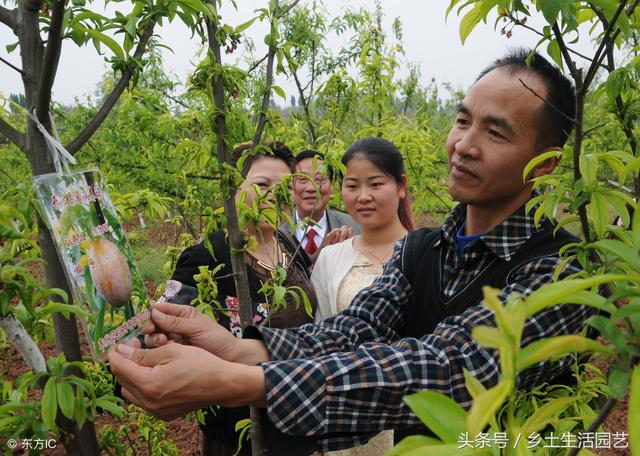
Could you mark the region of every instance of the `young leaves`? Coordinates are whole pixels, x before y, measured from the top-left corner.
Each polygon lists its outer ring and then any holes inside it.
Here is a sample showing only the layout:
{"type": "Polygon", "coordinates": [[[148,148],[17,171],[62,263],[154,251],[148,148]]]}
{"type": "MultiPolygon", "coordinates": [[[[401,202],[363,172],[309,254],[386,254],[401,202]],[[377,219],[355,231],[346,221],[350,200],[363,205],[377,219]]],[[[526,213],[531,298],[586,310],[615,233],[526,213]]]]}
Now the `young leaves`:
{"type": "Polygon", "coordinates": [[[459,404],[458,404],[449,397],[442,394],[430,391],[424,391],[405,397],[405,401],[416,415],[431,430],[441,439],[446,443],[457,443],[459,434],[465,432],[465,421],[466,413],[459,404]]]}

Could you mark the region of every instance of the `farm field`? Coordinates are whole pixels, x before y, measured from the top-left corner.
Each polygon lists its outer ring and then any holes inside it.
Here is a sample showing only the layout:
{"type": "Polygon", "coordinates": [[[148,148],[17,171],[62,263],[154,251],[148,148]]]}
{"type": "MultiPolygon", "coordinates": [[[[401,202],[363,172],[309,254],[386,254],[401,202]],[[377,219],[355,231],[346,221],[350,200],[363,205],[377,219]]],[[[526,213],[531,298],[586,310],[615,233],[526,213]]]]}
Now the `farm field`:
{"type": "MultiPolygon", "coordinates": [[[[308,149],[319,150],[338,176],[347,171],[340,159],[351,144],[364,137],[383,138],[395,144],[403,156],[413,216],[418,227],[439,227],[457,203],[448,191],[451,170],[446,146],[450,129],[460,125],[466,91],[437,81],[406,56],[402,23],[380,2],[333,12],[328,2],[304,0],[266,2],[244,23],[229,23],[224,8],[244,9],[241,2],[180,0],[121,2],[106,10],[88,2],[9,0],[0,4],[0,26],[12,31],[16,43],[3,46],[8,56],[20,55],[19,67],[1,58],[2,71],[20,72],[25,84],[21,93],[4,93],[0,82],[0,454],[200,455],[203,436],[197,423],[214,410],[199,410],[165,423],[126,401],[104,361],[92,360],[91,350],[102,349],[109,336],[161,296],[183,250],[219,230],[227,231],[234,261],[233,276],[246,276],[245,253],[262,241],[247,228],[266,223],[275,228],[291,220],[292,190],[299,175],[288,175],[252,200],[242,190],[244,161],[232,162],[231,153],[239,144],[258,154],[281,142],[295,153],[308,149]],[[56,102],[52,90],[63,42],[103,55],[108,67],[95,93],[69,104],[56,102]],[[99,175],[114,207],[99,204],[93,192],[74,203],[57,201],[55,192],[39,202],[32,177],[52,173],[63,176],[82,171],[90,187],[99,175]],[[181,23],[202,48],[184,81],[164,69],[165,45],[155,27],[174,21],[181,23]],[[98,250],[117,252],[118,270],[102,272],[98,250]],[[113,227],[120,219],[131,251],[113,227]],[[86,339],[81,322],[88,318],[91,337],[86,339]],[[56,247],[56,236],[68,240],[66,247],[56,247]],[[114,242],[99,241],[106,232],[114,242]]],[[[473,328],[474,343],[495,355],[496,377],[485,385],[465,368],[464,383],[473,404],[463,408],[448,395],[426,390],[407,397],[405,407],[434,432],[434,437],[412,436],[390,450],[387,455],[640,455],[640,166],[638,143],[640,111],[640,5],[630,0],[540,0],[536,1],[450,0],[447,16],[459,20],[459,40],[468,45],[480,28],[508,36],[525,30],[534,37],[530,45],[559,67],[576,88],[575,115],[568,119],[573,129],[564,147],[544,147],[524,168],[523,181],[530,179],[535,193],[527,205],[536,222],[552,219],[578,239],[560,252],[561,265],[579,265],[579,272],[563,276],[558,268],[551,284],[507,298],[487,289],[482,304],[494,314],[495,326],[473,328]],[[585,323],[598,337],[584,334],[546,338],[521,347],[526,320],[535,314],[565,304],[598,309],[585,323]],[[519,390],[528,368],[571,357],[573,376],[568,385],[545,384],[519,390]],[[549,175],[534,172],[549,161],[559,163],[549,175]],[[588,51],[576,48],[578,41],[592,43],[588,51]]],[[[298,287],[286,285],[287,269],[279,268],[262,284],[267,308],[304,303],[298,287]]],[[[205,268],[198,274],[195,306],[213,319],[220,312],[218,271],[205,268]]],[[[276,454],[259,441],[264,422],[238,422],[238,435],[253,439],[253,453],[276,454]]],[[[333,179],[329,207],[346,212],[339,179],[333,179]]],[[[535,95],[551,113],[560,110],[521,79],[523,96],[535,95]]],[[[239,322],[252,322],[251,304],[239,298],[239,322]]]]}

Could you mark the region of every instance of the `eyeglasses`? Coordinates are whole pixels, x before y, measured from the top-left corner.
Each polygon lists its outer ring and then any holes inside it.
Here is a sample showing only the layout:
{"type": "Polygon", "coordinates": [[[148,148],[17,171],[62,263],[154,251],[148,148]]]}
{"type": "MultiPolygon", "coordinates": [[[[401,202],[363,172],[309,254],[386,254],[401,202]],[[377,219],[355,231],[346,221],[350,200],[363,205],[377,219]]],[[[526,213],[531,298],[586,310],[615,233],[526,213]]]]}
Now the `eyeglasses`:
{"type": "Polygon", "coordinates": [[[304,184],[309,183],[312,181],[319,187],[321,187],[326,184],[330,180],[326,177],[318,175],[317,175],[313,178],[305,176],[295,176],[294,178],[294,182],[299,185],[303,185],[304,184]]]}

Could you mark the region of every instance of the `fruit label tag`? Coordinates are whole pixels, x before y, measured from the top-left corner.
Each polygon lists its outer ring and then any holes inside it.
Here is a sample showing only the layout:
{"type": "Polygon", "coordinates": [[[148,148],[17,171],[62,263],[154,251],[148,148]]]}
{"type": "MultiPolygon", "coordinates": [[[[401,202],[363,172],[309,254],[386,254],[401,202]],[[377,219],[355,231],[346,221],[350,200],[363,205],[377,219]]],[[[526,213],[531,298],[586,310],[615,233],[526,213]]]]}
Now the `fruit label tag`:
{"type": "Polygon", "coordinates": [[[105,187],[105,182],[97,168],[84,171],[38,175],[33,178],[38,210],[50,229],[76,303],[84,304],[85,312],[82,318],[93,356],[102,359],[110,347],[122,340],[126,341],[141,334],[140,326],[149,318],[149,298],[144,288],[143,281],[133,261],[132,253],[116,211],[105,187]]]}

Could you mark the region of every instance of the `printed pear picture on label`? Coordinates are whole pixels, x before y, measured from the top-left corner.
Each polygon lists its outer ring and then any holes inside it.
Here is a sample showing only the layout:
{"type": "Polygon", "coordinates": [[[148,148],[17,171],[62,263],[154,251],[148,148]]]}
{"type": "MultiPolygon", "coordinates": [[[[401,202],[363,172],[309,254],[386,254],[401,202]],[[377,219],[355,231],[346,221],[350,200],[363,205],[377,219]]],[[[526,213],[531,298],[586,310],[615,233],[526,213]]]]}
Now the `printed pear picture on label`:
{"type": "Polygon", "coordinates": [[[93,241],[89,253],[89,258],[94,262],[94,266],[90,271],[93,282],[100,295],[112,306],[117,307],[123,307],[129,302],[132,292],[132,282],[131,273],[126,259],[122,252],[110,241],[104,238],[100,238],[93,241]]]}

